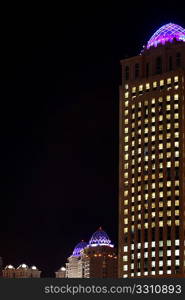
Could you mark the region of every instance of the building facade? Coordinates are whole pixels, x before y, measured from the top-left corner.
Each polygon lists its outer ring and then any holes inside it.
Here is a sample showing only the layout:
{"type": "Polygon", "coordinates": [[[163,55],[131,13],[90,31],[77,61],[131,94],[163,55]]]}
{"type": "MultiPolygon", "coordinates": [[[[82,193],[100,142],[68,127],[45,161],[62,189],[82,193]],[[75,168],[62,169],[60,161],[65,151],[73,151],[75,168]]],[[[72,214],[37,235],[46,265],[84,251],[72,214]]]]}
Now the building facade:
{"type": "Polygon", "coordinates": [[[6,266],[3,270],[3,277],[6,278],[40,278],[41,271],[40,271],[34,266],[33,266],[29,268],[26,264],[22,264],[17,268],[15,268],[11,265],[6,266]]]}
{"type": "Polygon", "coordinates": [[[142,277],[146,276],[183,277],[185,273],[185,157],[185,85],[184,81],[185,71],[185,29],[173,23],[169,23],[157,30],[139,55],[121,61],[122,73],[122,84],[120,88],[120,122],[119,187],[119,260],[118,269],[119,277],[142,277]]]}

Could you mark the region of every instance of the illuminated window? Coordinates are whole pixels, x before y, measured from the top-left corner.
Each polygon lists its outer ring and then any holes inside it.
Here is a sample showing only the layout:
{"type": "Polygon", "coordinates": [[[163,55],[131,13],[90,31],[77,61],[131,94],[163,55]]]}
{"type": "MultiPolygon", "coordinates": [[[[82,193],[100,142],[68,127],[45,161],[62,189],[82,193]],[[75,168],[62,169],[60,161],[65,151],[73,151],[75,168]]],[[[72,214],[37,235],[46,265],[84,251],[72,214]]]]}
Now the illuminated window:
{"type": "Polygon", "coordinates": [[[171,78],[167,78],[167,84],[171,84],[171,78]]]}
{"type": "Polygon", "coordinates": [[[128,196],[128,191],[124,191],[124,196],[128,196]]]}
{"type": "Polygon", "coordinates": [[[174,136],[175,134],[175,138],[178,138],[179,136],[179,132],[175,132],[174,136]]]}
{"type": "Polygon", "coordinates": [[[175,167],[179,167],[179,161],[175,161],[175,167]]]}
{"type": "Polygon", "coordinates": [[[129,92],[125,92],[125,98],[128,98],[129,96],[129,92]]]}
{"type": "Polygon", "coordinates": [[[174,78],[174,82],[178,82],[179,79],[178,76],[175,76],[174,78]]]}
{"type": "Polygon", "coordinates": [[[127,233],[128,232],[128,228],[124,228],[124,233],[127,233]]]}
{"type": "Polygon", "coordinates": [[[159,203],[159,207],[163,207],[163,202],[161,200],[159,203]]]}
{"type": "Polygon", "coordinates": [[[170,207],[171,207],[171,200],[168,200],[167,202],[167,206],[170,207]]]}
{"type": "Polygon", "coordinates": [[[128,154],[124,154],[126,155],[124,156],[125,160],[128,160],[128,154]]]}
{"type": "Polygon", "coordinates": [[[163,153],[159,153],[159,159],[163,159],[163,153]]]}
{"type": "Polygon", "coordinates": [[[128,136],[126,136],[124,140],[126,141],[124,142],[128,142],[128,136]]]}
{"type": "Polygon", "coordinates": [[[155,132],[155,126],[152,126],[151,131],[154,132],[155,132]]]}
{"type": "Polygon", "coordinates": [[[127,215],[128,213],[128,209],[124,209],[124,214],[127,215]]]}
{"type": "Polygon", "coordinates": [[[167,158],[170,158],[171,156],[171,152],[167,152],[167,158]]]}
{"type": "Polygon", "coordinates": [[[175,216],[179,216],[179,210],[175,210],[175,216]]]}
{"type": "Polygon", "coordinates": [[[153,98],[151,102],[153,104],[155,104],[155,98],[153,98]]]}
{"type": "Polygon", "coordinates": [[[132,93],[136,93],[136,87],[132,87],[132,93]]]}
{"type": "Polygon", "coordinates": [[[125,128],[125,133],[128,133],[128,128],[125,128]]]}
{"type": "Polygon", "coordinates": [[[171,148],[171,143],[169,141],[166,145],[167,148],[171,148]]]}
{"type": "Polygon", "coordinates": [[[171,216],[171,211],[167,211],[167,216],[171,216]]]}
{"type": "Polygon", "coordinates": [[[163,144],[159,144],[159,149],[162,150],[163,148],[163,144]]]}
{"type": "Polygon", "coordinates": [[[151,112],[154,113],[155,113],[155,107],[152,107],[151,112]]]}
{"type": "Polygon", "coordinates": [[[167,196],[171,196],[171,191],[167,191],[167,196]]]}
{"type": "Polygon", "coordinates": [[[167,112],[168,111],[171,110],[171,105],[169,103],[166,107],[167,112]]]}
{"type": "Polygon", "coordinates": [[[129,87],[129,85],[127,84],[125,84],[125,89],[128,89],[129,87]]]}
{"type": "Polygon", "coordinates": [[[139,91],[143,91],[143,85],[139,85],[139,91]]]}
{"type": "Polygon", "coordinates": [[[153,82],[153,88],[157,88],[157,82],[155,82],[157,81],[153,82]]]}
{"type": "Polygon", "coordinates": [[[128,119],[125,119],[124,122],[126,124],[128,124],[128,119]]]}
{"type": "Polygon", "coordinates": [[[167,120],[170,120],[171,118],[171,114],[167,114],[166,117],[167,120]]]}
{"type": "Polygon", "coordinates": [[[168,138],[166,139],[170,139],[171,137],[171,133],[167,133],[166,137],[168,138]]]}
{"type": "Polygon", "coordinates": [[[159,125],[159,131],[163,131],[163,125],[159,125]]]}
{"type": "Polygon", "coordinates": [[[128,261],[128,256],[123,256],[123,261],[128,261]]]}
{"type": "Polygon", "coordinates": [[[175,103],[174,105],[174,109],[178,109],[179,107],[178,103],[175,103]]]}
{"type": "Polygon", "coordinates": [[[175,186],[179,186],[179,181],[177,181],[179,180],[175,181],[175,186]]]}
{"type": "Polygon", "coordinates": [[[178,100],[179,99],[179,95],[177,94],[174,95],[174,100],[178,100]]]}
{"type": "Polygon", "coordinates": [[[163,192],[162,190],[159,194],[159,197],[162,198],[163,196],[163,192]]]}
{"type": "Polygon", "coordinates": [[[170,129],[171,128],[171,124],[169,123],[167,123],[167,129],[170,129]]]}
{"type": "Polygon", "coordinates": [[[159,140],[163,140],[163,134],[159,134],[159,140]]]}
{"type": "Polygon", "coordinates": [[[152,141],[155,141],[155,137],[154,134],[151,138],[152,141]]]}
{"type": "Polygon", "coordinates": [[[149,90],[150,88],[150,83],[146,83],[146,89],[149,90]]]}
{"type": "Polygon", "coordinates": [[[179,147],[179,142],[177,141],[173,144],[175,144],[175,147],[179,147]]]}
{"type": "Polygon", "coordinates": [[[167,163],[167,168],[170,168],[171,166],[171,162],[169,160],[167,163]]]}
{"type": "Polygon", "coordinates": [[[179,151],[175,151],[175,157],[179,157],[179,151]]]}
{"type": "Polygon", "coordinates": [[[179,196],[179,190],[175,190],[175,196],[179,196]]]}
{"type": "Polygon", "coordinates": [[[160,86],[164,86],[164,80],[160,80],[160,86]]]}
{"type": "Polygon", "coordinates": [[[167,181],[167,187],[171,187],[171,181],[167,181]]]}
{"type": "Polygon", "coordinates": [[[124,218],[124,224],[128,224],[128,218],[124,218]]]}
{"type": "Polygon", "coordinates": [[[124,200],[124,204],[125,206],[128,205],[128,200],[124,200]]]}
{"type": "Polygon", "coordinates": [[[163,120],[163,116],[161,114],[159,117],[159,121],[162,121],[163,120]]]}
{"type": "Polygon", "coordinates": [[[166,100],[169,101],[170,101],[171,97],[169,94],[167,97],[166,95],[166,100]]]}
{"type": "Polygon", "coordinates": [[[128,101],[125,101],[125,107],[128,107],[128,101]]]}
{"type": "Polygon", "coordinates": [[[179,118],[179,114],[177,113],[174,114],[174,119],[178,119],[179,118]]]}

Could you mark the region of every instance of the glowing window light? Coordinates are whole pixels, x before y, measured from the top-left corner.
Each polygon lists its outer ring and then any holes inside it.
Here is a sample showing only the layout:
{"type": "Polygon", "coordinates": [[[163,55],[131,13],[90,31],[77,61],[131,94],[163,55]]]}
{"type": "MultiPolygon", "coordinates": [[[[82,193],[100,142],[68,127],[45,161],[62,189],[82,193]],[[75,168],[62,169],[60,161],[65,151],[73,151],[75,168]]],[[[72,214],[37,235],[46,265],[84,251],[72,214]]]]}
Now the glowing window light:
{"type": "Polygon", "coordinates": [[[174,39],[185,42],[185,29],[178,25],[171,23],[169,23],[159,28],[152,36],[148,42],[146,47],[148,49],[153,46],[156,47],[160,44],[164,44],[163,45],[167,42],[173,42],[174,39]]]}

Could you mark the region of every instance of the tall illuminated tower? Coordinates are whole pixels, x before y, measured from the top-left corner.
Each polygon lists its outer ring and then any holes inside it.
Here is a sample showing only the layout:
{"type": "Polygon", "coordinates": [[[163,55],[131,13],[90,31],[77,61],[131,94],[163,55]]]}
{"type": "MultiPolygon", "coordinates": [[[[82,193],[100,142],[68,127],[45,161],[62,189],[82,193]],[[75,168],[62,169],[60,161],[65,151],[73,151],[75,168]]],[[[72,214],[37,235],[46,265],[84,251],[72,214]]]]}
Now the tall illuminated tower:
{"type": "Polygon", "coordinates": [[[170,23],[156,31],[142,51],[140,55],[126,59],[121,61],[122,71],[122,84],[120,88],[120,160],[119,217],[119,277],[127,277],[160,276],[167,277],[184,276],[185,272],[185,102],[185,85],[184,81],[185,71],[185,29],[177,25],[170,23]]]}

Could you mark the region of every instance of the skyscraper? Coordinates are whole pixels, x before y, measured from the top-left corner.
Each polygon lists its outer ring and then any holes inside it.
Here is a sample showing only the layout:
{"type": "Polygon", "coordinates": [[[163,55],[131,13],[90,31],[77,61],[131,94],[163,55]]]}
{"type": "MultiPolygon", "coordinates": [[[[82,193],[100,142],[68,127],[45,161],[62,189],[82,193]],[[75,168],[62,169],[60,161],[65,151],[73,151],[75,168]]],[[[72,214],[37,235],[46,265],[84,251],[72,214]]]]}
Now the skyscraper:
{"type": "Polygon", "coordinates": [[[119,168],[120,172],[119,191],[119,277],[129,277],[160,276],[167,277],[184,276],[185,272],[185,151],[185,85],[184,81],[185,69],[185,29],[173,23],[169,23],[163,26],[156,31],[138,56],[132,57],[121,61],[122,71],[122,84],[120,88],[120,163],[119,168]]]}

